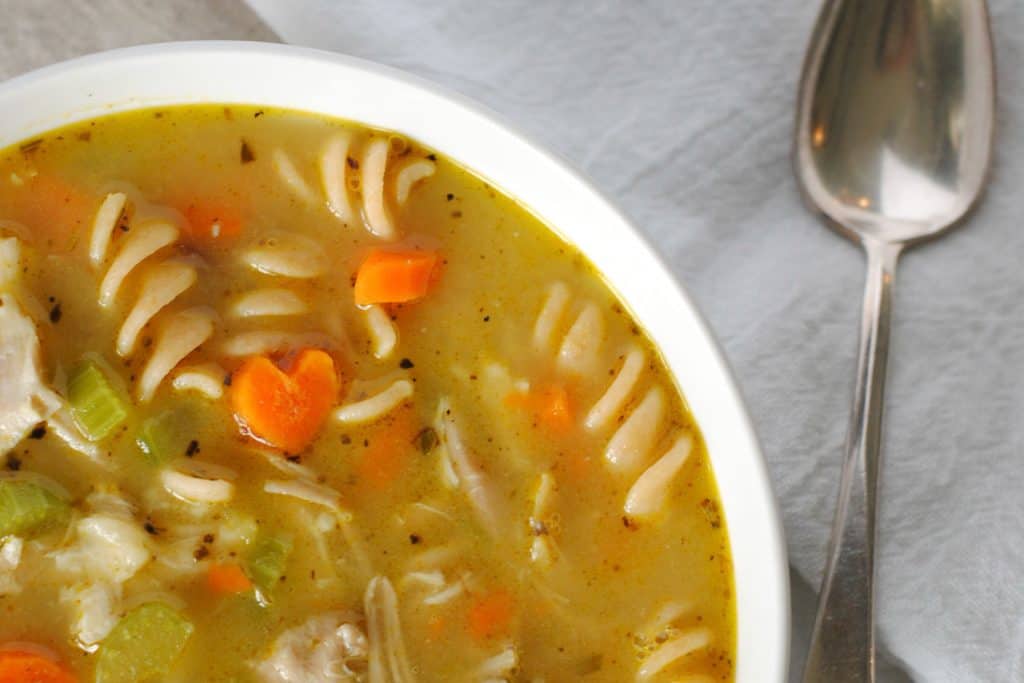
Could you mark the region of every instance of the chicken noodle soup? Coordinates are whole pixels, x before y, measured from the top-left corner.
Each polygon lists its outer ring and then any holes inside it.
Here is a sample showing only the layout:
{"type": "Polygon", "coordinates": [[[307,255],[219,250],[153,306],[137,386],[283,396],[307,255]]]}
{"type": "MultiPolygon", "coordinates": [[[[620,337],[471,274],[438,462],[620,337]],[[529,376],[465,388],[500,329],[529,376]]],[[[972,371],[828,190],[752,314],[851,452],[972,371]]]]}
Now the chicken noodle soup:
{"type": "Polygon", "coordinates": [[[0,159],[0,590],[0,681],[369,681],[732,681],[735,650],[735,606],[726,530],[701,436],[659,354],[586,259],[500,191],[444,158],[398,135],[296,112],[208,105],[128,112],[76,124],[8,149],[0,159]]]}

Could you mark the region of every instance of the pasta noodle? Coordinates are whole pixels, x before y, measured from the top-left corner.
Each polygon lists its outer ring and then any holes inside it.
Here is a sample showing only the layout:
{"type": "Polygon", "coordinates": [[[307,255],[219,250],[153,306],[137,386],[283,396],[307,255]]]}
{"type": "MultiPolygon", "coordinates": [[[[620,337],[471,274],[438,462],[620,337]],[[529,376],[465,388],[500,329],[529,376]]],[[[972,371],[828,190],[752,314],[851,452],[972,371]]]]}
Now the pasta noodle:
{"type": "Polygon", "coordinates": [[[225,503],[233,497],[234,491],[234,485],[228,480],[202,477],[184,473],[172,468],[167,468],[161,474],[161,481],[165,489],[174,496],[187,502],[216,503],[225,503]]]}
{"type": "Polygon", "coordinates": [[[154,221],[132,228],[124,240],[121,248],[108,269],[101,283],[99,301],[101,306],[109,307],[113,302],[126,277],[144,260],[159,250],[176,242],[179,236],[179,229],[170,223],[154,221]]]}
{"type": "Polygon", "coordinates": [[[397,203],[401,206],[407,201],[413,186],[417,183],[433,175],[435,171],[435,163],[425,159],[417,159],[407,163],[397,172],[395,184],[395,194],[397,203]]]}
{"type": "Polygon", "coordinates": [[[346,131],[332,135],[324,147],[321,157],[321,176],[324,193],[327,199],[327,204],[332,213],[343,222],[350,223],[354,221],[355,215],[349,196],[349,187],[347,181],[348,160],[351,137],[346,131]]]}
{"type": "Polygon", "coordinates": [[[124,193],[117,192],[108,194],[101,205],[94,219],[93,226],[91,232],[89,253],[92,264],[96,267],[105,259],[113,233],[125,209],[127,198],[124,193]]]}
{"type": "Polygon", "coordinates": [[[625,504],[625,513],[635,517],[650,516],[659,510],[664,504],[671,481],[679,472],[689,456],[692,449],[692,440],[687,434],[677,439],[673,446],[641,475],[628,492],[625,504]]]}
{"type": "Polygon", "coordinates": [[[367,325],[373,345],[373,354],[376,359],[384,359],[389,357],[396,347],[398,340],[398,334],[395,325],[381,306],[371,305],[365,311],[367,325]]]}
{"type": "Polygon", "coordinates": [[[619,371],[606,391],[590,410],[585,420],[585,427],[590,431],[597,431],[603,429],[619,414],[639,380],[644,364],[644,354],[640,349],[634,348],[628,352],[619,371]]]}
{"type": "Polygon", "coordinates": [[[305,202],[313,204],[316,200],[316,194],[298,171],[288,155],[282,149],[275,149],[272,153],[272,158],[274,165],[285,184],[295,195],[305,202]]]}
{"type": "Polygon", "coordinates": [[[219,365],[213,363],[184,367],[177,373],[172,381],[172,386],[179,391],[195,391],[211,399],[219,399],[223,396],[226,373],[219,365]]]}
{"type": "Polygon", "coordinates": [[[164,325],[154,345],[154,349],[143,371],[137,386],[138,399],[143,402],[149,401],[160,384],[174,368],[180,362],[193,351],[210,338],[214,330],[213,316],[209,310],[204,308],[190,308],[175,314],[164,325]]]}
{"type": "Polygon", "coordinates": [[[236,298],[230,305],[229,314],[234,317],[245,318],[299,315],[308,312],[308,305],[293,291],[280,288],[264,288],[247,292],[236,298]]]}
{"type": "Polygon", "coordinates": [[[385,175],[390,145],[386,139],[373,138],[366,145],[361,165],[363,205],[367,226],[371,233],[382,239],[389,240],[396,238],[396,230],[385,202],[384,189],[385,175]]]}
{"type": "Polygon", "coordinates": [[[336,343],[330,336],[320,332],[290,332],[270,330],[245,332],[234,335],[223,342],[221,350],[225,355],[237,357],[266,354],[274,352],[311,347],[329,349],[336,347],[336,343]]]}
{"type": "Polygon", "coordinates": [[[242,261],[252,268],[264,274],[299,279],[311,279],[323,275],[327,267],[321,250],[314,241],[294,233],[277,236],[263,241],[258,245],[242,251],[242,261]]]}
{"type": "Polygon", "coordinates": [[[592,302],[586,304],[566,334],[558,353],[558,362],[561,369],[579,374],[583,374],[593,369],[597,362],[604,331],[604,321],[600,309],[592,302]]]}
{"type": "Polygon", "coordinates": [[[132,352],[140,332],[160,310],[169,304],[194,284],[197,278],[196,269],[191,265],[178,261],[171,260],[160,263],[145,273],[140,293],[136,302],[123,323],[117,338],[116,348],[119,355],[126,356],[132,352]]]}
{"type": "Polygon", "coordinates": [[[540,351],[546,350],[551,342],[553,334],[565,310],[570,298],[569,288],[563,282],[555,282],[549,288],[545,302],[535,324],[533,334],[533,346],[540,351]]]}
{"type": "Polygon", "coordinates": [[[400,405],[413,395],[413,385],[409,380],[399,379],[394,382],[387,388],[376,394],[364,399],[343,405],[334,412],[334,418],[340,422],[350,424],[357,424],[375,421],[400,405]]]}
{"type": "Polygon", "coordinates": [[[653,445],[664,410],[664,394],[660,387],[654,387],[648,391],[639,404],[614,434],[606,447],[605,458],[614,471],[622,473],[634,472],[642,466],[653,445]]]}

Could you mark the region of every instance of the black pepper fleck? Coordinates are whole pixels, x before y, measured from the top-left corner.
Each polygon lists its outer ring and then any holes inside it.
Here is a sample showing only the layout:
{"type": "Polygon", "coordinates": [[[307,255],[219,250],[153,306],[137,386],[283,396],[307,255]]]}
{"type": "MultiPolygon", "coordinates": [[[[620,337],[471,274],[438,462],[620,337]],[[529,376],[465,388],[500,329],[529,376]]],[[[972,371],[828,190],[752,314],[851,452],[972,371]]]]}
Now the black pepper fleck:
{"type": "Polygon", "coordinates": [[[399,364],[400,368],[405,369],[410,369],[414,367],[413,362],[407,358],[402,358],[399,364]]]}
{"type": "Polygon", "coordinates": [[[416,534],[410,534],[409,539],[410,543],[414,545],[419,544],[421,540],[420,536],[416,534]]]}
{"type": "Polygon", "coordinates": [[[255,157],[251,149],[244,139],[241,141],[240,156],[240,160],[242,164],[246,164],[251,162],[255,160],[255,157]]]}
{"type": "Polygon", "coordinates": [[[5,464],[6,469],[10,471],[20,471],[22,464],[22,460],[17,457],[13,455],[9,455],[5,464]]]}
{"type": "Polygon", "coordinates": [[[29,433],[29,438],[37,440],[44,438],[46,434],[46,428],[45,424],[39,424],[29,433]]]}
{"type": "Polygon", "coordinates": [[[184,454],[188,457],[192,457],[200,452],[200,446],[198,441],[193,439],[189,443],[184,454]]]}
{"type": "Polygon", "coordinates": [[[56,303],[51,309],[49,313],[49,318],[51,322],[55,324],[59,322],[62,316],[62,312],[60,303],[56,303]]]}

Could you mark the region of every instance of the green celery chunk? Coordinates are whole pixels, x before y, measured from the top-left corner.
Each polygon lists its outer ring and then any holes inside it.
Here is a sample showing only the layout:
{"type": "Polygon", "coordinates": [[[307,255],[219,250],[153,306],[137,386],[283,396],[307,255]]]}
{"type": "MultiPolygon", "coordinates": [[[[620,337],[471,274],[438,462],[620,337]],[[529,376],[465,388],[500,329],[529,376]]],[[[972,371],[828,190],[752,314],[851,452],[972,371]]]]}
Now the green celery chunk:
{"type": "Polygon", "coordinates": [[[292,544],[290,540],[273,536],[261,536],[256,541],[247,556],[247,574],[266,598],[285,573],[288,559],[292,549],[292,544]]]}
{"type": "Polygon", "coordinates": [[[162,602],[151,602],[140,605],[124,616],[100,644],[95,675],[95,683],[138,683],[168,673],[194,631],[194,625],[174,609],[162,602]]]}
{"type": "Polygon", "coordinates": [[[151,464],[156,465],[165,463],[173,457],[184,453],[184,448],[177,448],[178,442],[182,440],[177,435],[174,414],[169,411],[148,418],[140,425],[136,438],[136,444],[151,464]]]}
{"type": "Polygon", "coordinates": [[[101,440],[111,434],[128,416],[128,411],[123,400],[95,362],[86,360],[82,362],[74,368],[70,375],[68,383],[68,399],[75,419],[86,435],[93,441],[101,440]]]}
{"type": "Polygon", "coordinates": [[[45,486],[32,481],[15,479],[0,479],[0,538],[9,535],[34,536],[67,523],[70,515],[70,506],[67,502],[45,486]]]}

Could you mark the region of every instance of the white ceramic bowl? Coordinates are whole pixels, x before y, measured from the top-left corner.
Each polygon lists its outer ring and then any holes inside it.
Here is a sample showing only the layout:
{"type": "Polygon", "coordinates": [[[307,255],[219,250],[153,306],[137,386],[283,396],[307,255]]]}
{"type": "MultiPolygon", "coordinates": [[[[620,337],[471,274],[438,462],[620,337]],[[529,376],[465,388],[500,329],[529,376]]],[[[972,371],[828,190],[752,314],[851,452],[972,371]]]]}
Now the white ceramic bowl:
{"type": "Polygon", "coordinates": [[[197,42],[146,46],[102,53],[45,68],[0,84],[0,147],[71,122],[131,108],[194,102],[251,103],[317,112],[402,132],[455,159],[515,197],[586,254],[604,274],[657,343],[680,384],[706,440],[720,490],[731,541],[735,570],[738,613],[737,683],[782,683],[785,677],[789,637],[788,571],[782,530],[765,465],[747,413],[719,349],[691,301],[631,224],[580,175],[478,104],[399,71],[336,54],[271,44],[220,42],[197,42]]]}

